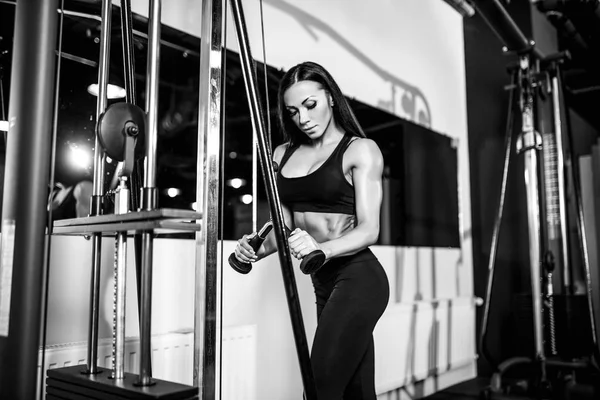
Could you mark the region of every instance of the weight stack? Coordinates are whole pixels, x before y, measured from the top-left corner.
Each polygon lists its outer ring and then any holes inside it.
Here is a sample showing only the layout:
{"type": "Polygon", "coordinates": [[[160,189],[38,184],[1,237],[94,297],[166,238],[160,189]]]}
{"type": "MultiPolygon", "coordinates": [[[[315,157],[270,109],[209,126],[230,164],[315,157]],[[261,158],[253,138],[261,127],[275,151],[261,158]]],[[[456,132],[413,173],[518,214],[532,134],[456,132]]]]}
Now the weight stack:
{"type": "Polygon", "coordinates": [[[99,367],[97,374],[91,375],[85,373],[87,368],[84,364],[75,366],[48,370],[46,382],[46,400],[147,400],[151,399],[158,400],[198,400],[198,389],[194,387],[171,382],[154,379],[155,385],[141,387],[133,385],[138,379],[138,375],[126,373],[124,379],[115,380],[110,377],[111,370],[99,367]]]}

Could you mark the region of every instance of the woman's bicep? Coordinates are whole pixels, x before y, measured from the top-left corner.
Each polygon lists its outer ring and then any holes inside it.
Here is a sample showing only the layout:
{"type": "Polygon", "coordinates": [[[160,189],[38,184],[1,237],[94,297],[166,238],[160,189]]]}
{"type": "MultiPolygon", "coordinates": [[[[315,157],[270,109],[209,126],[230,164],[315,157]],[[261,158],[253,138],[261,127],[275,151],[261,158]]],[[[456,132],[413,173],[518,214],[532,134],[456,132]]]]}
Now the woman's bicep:
{"type": "Polygon", "coordinates": [[[362,141],[362,149],[356,158],[357,160],[353,169],[353,182],[355,189],[355,199],[356,215],[358,224],[367,224],[375,226],[378,230],[382,197],[382,184],[383,158],[379,149],[375,143],[370,141],[362,141]]]}

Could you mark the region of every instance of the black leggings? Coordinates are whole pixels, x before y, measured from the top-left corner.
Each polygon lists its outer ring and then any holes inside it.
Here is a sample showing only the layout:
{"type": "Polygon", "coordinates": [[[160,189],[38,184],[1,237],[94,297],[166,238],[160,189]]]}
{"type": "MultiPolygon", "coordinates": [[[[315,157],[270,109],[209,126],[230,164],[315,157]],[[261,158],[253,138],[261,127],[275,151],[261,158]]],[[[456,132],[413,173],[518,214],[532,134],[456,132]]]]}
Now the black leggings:
{"type": "Polygon", "coordinates": [[[380,263],[368,248],[354,255],[335,258],[326,263],[312,278],[316,296],[318,324],[311,352],[311,361],[319,400],[376,400],[374,380],[374,345],[372,333],[377,322],[387,305],[389,297],[389,286],[386,274],[380,263]]]}

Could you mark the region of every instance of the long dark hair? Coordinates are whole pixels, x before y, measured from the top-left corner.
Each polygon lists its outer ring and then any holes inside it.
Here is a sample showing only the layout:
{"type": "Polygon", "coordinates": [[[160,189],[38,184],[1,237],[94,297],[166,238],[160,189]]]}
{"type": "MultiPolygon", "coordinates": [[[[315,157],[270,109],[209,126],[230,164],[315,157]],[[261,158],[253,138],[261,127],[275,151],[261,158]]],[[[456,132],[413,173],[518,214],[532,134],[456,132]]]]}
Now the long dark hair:
{"type": "Polygon", "coordinates": [[[338,85],[328,71],[319,64],[312,62],[304,62],[293,67],[286,72],[279,84],[278,93],[278,118],[283,137],[285,142],[289,142],[292,147],[309,142],[309,138],[296,125],[289,116],[286,111],[283,97],[286,90],[294,84],[301,81],[312,81],[318,83],[331,95],[335,105],[333,108],[333,115],[337,124],[346,132],[351,135],[361,137],[366,137],[353,112],[347,100],[342,93],[338,85]]]}

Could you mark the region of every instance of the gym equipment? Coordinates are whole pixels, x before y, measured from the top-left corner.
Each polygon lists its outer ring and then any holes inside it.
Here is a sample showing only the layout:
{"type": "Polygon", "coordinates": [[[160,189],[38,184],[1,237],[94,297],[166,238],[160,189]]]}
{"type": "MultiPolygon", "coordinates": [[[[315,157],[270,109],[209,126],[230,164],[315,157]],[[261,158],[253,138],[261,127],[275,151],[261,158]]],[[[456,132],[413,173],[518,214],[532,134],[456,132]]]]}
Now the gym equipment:
{"type": "Polygon", "coordinates": [[[479,13],[495,32],[518,58],[518,65],[513,71],[505,145],[506,149],[499,206],[494,225],[489,263],[489,274],[480,340],[480,351],[495,369],[490,386],[480,394],[485,400],[505,391],[502,378],[511,367],[527,364],[532,375],[527,384],[530,393],[539,399],[566,398],[576,385],[575,377],[583,372],[596,369],[593,358],[597,356],[598,350],[593,310],[589,263],[587,257],[583,216],[577,180],[570,163],[563,160],[569,158],[567,132],[562,133],[561,118],[562,101],[559,64],[565,54],[542,57],[525,37],[498,1],[474,2],[479,13]],[[531,283],[531,304],[533,321],[534,357],[514,357],[496,365],[487,351],[485,344],[494,276],[494,267],[504,203],[506,184],[512,149],[513,106],[518,94],[519,111],[521,115],[521,128],[516,145],[517,153],[524,158],[524,168],[530,252],[529,256],[531,283]],[[556,261],[561,261],[563,283],[568,299],[570,281],[568,257],[567,235],[565,175],[567,169],[574,184],[577,203],[577,224],[587,284],[587,297],[589,306],[590,338],[594,345],[590,360],[564,360],[553,356],[560,352],[555,322],[555,296],[552,281],[556,261]],[[546,91],[551,93],[553,129],[542,136],[537,130],[537,102],[546,91]],[[549,366],[561,372],[553,375],[548,374],[549,366]],[[544,218],[542,223],[540,216],[544,211],[544,218]]]}
{"type": "MultiPolygon", "coordinates": [[[[110,0],[103,0],[102,5],[102,19],[101,23],[99,83],[94,171],[94,189],[91,217],[56,221],[54,234],[77,234],[91,237],[93,262],[87,366],[76,366],[48,371],[47,398],[79,398],[196,399],[199,391],[195,387],[152,379],[150,356],[151,294],[153,237],[164,231],[197,231],[201,228],[197,222],[202,216],[198,213],[186,210],[157,209],[157,190],[155,186],[157,123],[158,72],[160,35],[160,0],[150,0],[148,72],[146,92],[146,113],[130,102],[114,104],[106,109],[106,88],[107,82],[111,9],[110,0]],[[140,340],[139,375],[124,372],[125,311],[127,236],[140,234],[141,257],[136,257],[141,263],[139,303],[140,317],[140,340]],[[109,370],[97,367],[100,240],[104,235],[112,235],[115,239],[113,317],[112,368],[109,370]],[[115,191],[114,214],[102,215],[103,186],[104,180],[103,166],[105,154],[119,162],[117,187],[115,191]],[[145,155],[144,186],[141,191],[141,209],[131,212],[131,189],[129,184],[135,160],[145,155]]],[[[133,49],[124,49],[128,100],[134,101],[133,66],[130,55],[133,49]]],[[[131,30],[131,12],[129,0],[123,0],[122,5],[123,30],[131,30]]],[[[131,31],[123,35],[124,47],[131,42],[131,31]]]]}
{"type": "MultiPolygon", "coordinates": [[[[258,250],[266,238],[268,234],[272,229],[273,226],[272,221],[268,221],[249,241],[250,246],[256,251],[258,250]]],[[[231,253],[228,259],[230,266],[236,271],[242,274],[246,274],[250,272],[252,268],[252,263],[245,263],[240,261],[235,257],[235,253],[231,253]]]]}
{"type": "MultiPolygon", "coordinates": [[[[308,274],[314,273],[322,266],[325,261],[325,255],[323,251],[319,250],[315,250],[302,258],[300,268],[303,273],[308,274]]],[[[261,229],[261,230],[250,239],[249,243],[254,250],[257,251],[265,240],[273,225],[272,221],[268,221],[261,229]]],[[[228,259],[230,266],[239,273],[246,274],[251,271],[252,267],[251,263],[243,263],[236,258],[234,253],[231,253],[228,259]]],[[[286,238],[291,235],[290,229],[285,226],[286,238]]]]}
{"type": "Polygon", "coordinates": [[[272,156],[269,149],[263,114],[259,99],[259,93],[256,86],[256,67],[251,54],[243,11],[239,0],[231,0],[231,13],[234,19],[240,51],[240,58],[252,122],[255,129],[268,202],[270,207],[270,213],[274,226],[278,252],[291,320],[306,400],[316,400],[316,389],[305,330],[292,263],[290,251],[286,243],[285,225],[280,201],[275,181],[272,156]]]}
{"type": "Polygon", "coordinates": [[[11,140],[7,142],[2,214],[2,249],[3,259],[0,265],[0,377],[0,399],[36,399],[36,378],[42,309],[44,270],[45,236],[51,143],[50,129],[53,125],[53,100],[56,36],[58,29],[57,0],[36,0],[16,3],[9,115],[11,140]]]}

